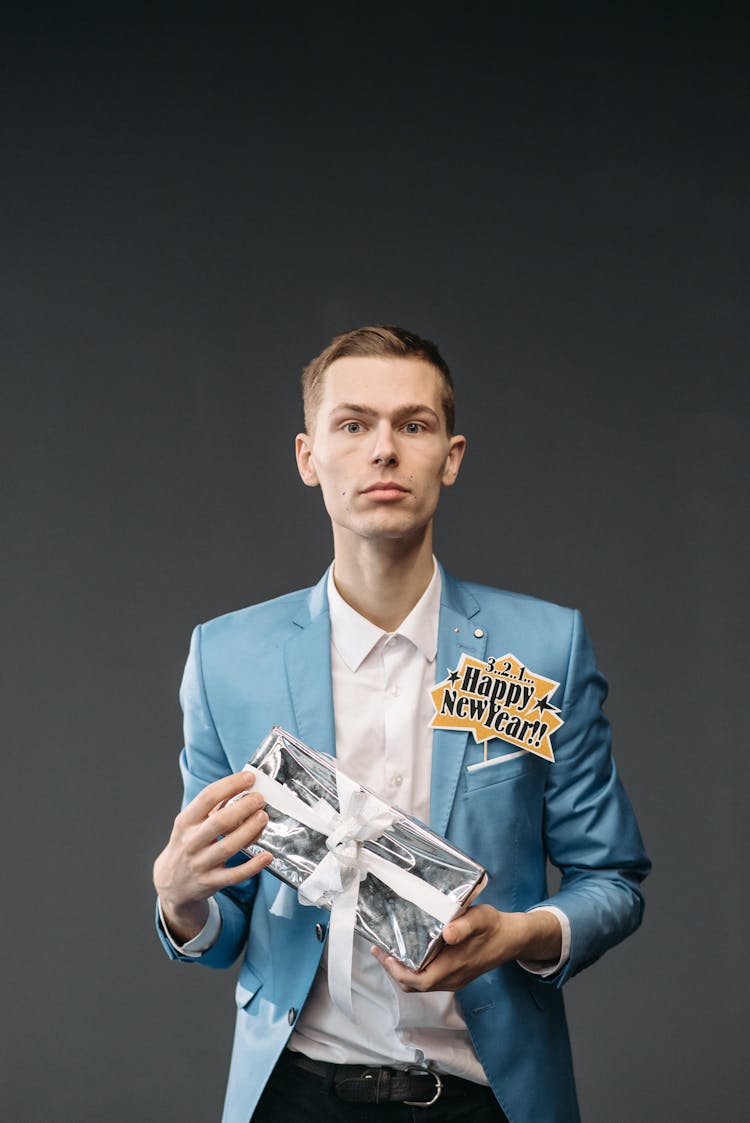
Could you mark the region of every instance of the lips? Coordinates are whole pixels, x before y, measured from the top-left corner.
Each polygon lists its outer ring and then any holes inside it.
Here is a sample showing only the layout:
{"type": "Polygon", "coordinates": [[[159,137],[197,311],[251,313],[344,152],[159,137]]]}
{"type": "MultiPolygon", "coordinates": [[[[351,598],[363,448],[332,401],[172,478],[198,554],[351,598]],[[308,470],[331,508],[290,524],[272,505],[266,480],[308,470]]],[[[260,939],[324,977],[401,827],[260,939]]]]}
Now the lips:
{"type": "Polygon", "coordinates": [[[397,499],[408,493],[407,489],[393,481],[379,481],[363,490],[364,494],[376,499],[397,499]]]}

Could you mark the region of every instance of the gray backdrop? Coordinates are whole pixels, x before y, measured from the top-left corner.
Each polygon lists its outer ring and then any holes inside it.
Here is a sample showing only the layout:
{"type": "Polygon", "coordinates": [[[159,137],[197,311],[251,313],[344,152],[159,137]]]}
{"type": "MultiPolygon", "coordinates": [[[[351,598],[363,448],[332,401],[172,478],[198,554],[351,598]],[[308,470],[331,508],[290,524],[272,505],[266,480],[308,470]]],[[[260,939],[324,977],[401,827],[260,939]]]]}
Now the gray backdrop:
{"type": "Polygon", "coordinates": [[[587,1123],[747,1119],[746,1044],[739,997],[747,979],[746,740],[742,706],[747,672],[748,102],[745,29],[719,4],[697,15],[673,5],[464,6],[443,15],[427,6],[283,7],[275,17],[246,6],[85,7],[5,6],[3,42],[2,201],[4,660],[4,1005],[2,1118],[25,1123],[218,1119],[233,1022],[232,975],[170,965],[153,936],[150,868],[178,806],[179,681],[192,625],[220,613],[315,581],[332,551],[319,495],[300,486],[292,458],[299,369],[335,332],[364,322],[395,320],[438,340],[457,376],[459,428],[470,436],[460,486],[446,495],[437,530],[438,553],[454,573],[581,607],[613,689],[608,706],[621,770],[655,863],[643,930],[566,988],[583,1113],[587,1123]]]}

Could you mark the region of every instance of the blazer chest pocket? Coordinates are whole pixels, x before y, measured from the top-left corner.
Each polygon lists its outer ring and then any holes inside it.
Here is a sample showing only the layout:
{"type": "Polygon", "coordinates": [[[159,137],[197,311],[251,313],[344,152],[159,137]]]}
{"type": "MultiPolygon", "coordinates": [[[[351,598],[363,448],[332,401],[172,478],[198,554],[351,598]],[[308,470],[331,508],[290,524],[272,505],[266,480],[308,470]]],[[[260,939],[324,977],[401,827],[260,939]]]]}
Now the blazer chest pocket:
{"type": "Polygon", "coordinates": [[[466,765],[464,769],[464,775],[466,790],[469,795],[475,792],[507,782],[525,774],[531,769],[533,763],[530,754],[524,750],[503,754],[492,757],[485,761],[481,758],[477,761],[466,765]]]}

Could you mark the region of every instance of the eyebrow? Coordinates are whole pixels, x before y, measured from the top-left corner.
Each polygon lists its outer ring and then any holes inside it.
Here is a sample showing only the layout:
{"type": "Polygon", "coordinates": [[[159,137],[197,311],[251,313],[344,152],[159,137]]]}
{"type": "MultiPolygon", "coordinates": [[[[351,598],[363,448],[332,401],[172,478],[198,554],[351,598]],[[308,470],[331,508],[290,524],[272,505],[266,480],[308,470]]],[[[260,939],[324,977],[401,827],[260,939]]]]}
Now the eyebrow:
{"type": "MultiPolygon", "coordinates": [[[[419,414],[427,414],[439,422],[439,416],[432,408],[423,403],[404,404],[391,415],[391,420],[396,423],[419,414]]],[[[338,403],[331,411],[331,416],[341,413],[350,413],[372,418],[377,415],[377,411],[365,405],[354,403],[338,403]]]]}

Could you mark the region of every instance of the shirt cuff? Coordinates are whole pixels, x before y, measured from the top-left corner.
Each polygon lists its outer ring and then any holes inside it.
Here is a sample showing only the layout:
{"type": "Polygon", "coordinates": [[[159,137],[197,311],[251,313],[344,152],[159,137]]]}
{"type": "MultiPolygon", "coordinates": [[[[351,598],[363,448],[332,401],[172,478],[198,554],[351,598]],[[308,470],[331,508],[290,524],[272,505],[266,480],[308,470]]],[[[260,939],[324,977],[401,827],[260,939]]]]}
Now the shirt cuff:
{"type": "Polygon", "coordinates": [[[551,977],[564,967],[570,957],[571,937],[571,929],[569,919],[563,911],[552,905],[542,905],[528,911],[547,911],[556,916],[560,924],[562,937],[560,957],[556,963],[518,960],[519,965],[528,972],[543,978],[551,977]]]}
{"type": "Polygon", "coordinates": [[[212,947],[217,942],[221,929],[221,916],[219,907],[214,897],[209,897],[207,901],[209,913],[203,928],[198,934],[183,945],[178,944],[171,934],[168,927],[162,911],[161,902],[158,902],[159,915],[164,932],[172,947],[179,953],[190,958],[197,958],[212,947]]]}

